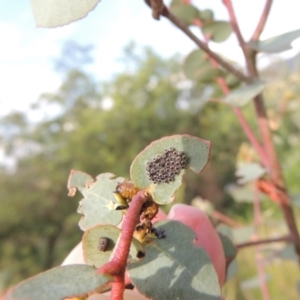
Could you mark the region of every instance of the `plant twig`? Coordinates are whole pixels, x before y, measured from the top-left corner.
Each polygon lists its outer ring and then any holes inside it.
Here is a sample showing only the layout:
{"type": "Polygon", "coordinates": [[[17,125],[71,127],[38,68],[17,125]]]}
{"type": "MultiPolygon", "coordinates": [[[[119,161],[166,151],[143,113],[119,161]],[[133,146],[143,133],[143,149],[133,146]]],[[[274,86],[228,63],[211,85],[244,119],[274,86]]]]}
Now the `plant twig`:
{"type": "Polygon", "coordinates": [[[123,299],[122,297],[124,289],[125,271],[131,243],[136,224],[139,222],[140,214],[143,205],[149,197],[145,191],[139,191],[133,198],[127,211],[122,224],[122,230],[112,255],[108,262],[98,269],[98,273],[108,274],[114,276],[114,281],[112,284],[112,291],[113,291],[111,299],[116,300],[123,299]],[[121,294],[121,298],[117,298],[120,296],[121,294]]]}
{"type": "Polygon", "coordinates": [[[229,217],[215,210],[214,209],[211,216],[215,219],[223,223],[236,228],[243,226],[240,223],[229,217]]]}
{"type": "Polygon", "coordinates": [[[241,249],[246,247],[257,246],[255,245],[266,244],[278,242],[293,242],[293,238],[289,235],[285,235],[287,236],[284,236],[276,238],[264,239],[247,242],[238,244],[235,245],[236,248],[241,249]]]}
{"type": "MultiPolygon", "coordinates": [[[[253,147],[257,152],[261,159],[262,163],[265,167],[269,169],[269,161],[264,149],[259,142],[256,137],[254,133],[243,114],[240,108],[236,107],[233,107],[233,111],[235,114],[243,130],[250,142],[253,147]]],[[[218,77],[217,79],[217,83],[218,83],[224,95],[228,95],[230,92],[230,90],[224,78],[222,77],[218,77]]],[[[218,68],[218,64],[217,63],[213,58],[209,57],[209,59],[211,63],[214,68],[218,68]]],[[[205,40],[206,44],[207,44],[209,40],[209,36],[205,36],[205,40]]],[[[201,24],[197,25],[201,27],[201,24]]]]}
{"type": "MultiPolygon", "coordinates": [[[[270,296],[266,281],[265,272],[264,267],[262,263],[263,260],[260,248],[261,245],[256,245],[255,248],[255,258],[259,281],[263,297],[264,300],[270,300],[270,296]]],[[[254,201],[253,206],[254,216],[255,234],[254,239],[258,241],[258,231],[259,227],[263,221],[262,219],[260,203],[260,196],[258,187],[254,184],[254,201]]]]}
{"type": "MultiPolygon", "coordinates": [[[[280,164],[277,155],[270,128],[269,127],[267,114],[263,99],[263,95],[259,94],[254,99],[254,104],[258,120],[259,127],[263,142],[264,147],[268,157],[270,170],[270,176],[273,182],[279,198],[280,199],[279,203],[283,212],[286,224],[292,237],[296,252],[299,258],[299,265],[300,263],[300,238],[294,214],[286,188],[280,164]]],[[[231,4],[231,0],[223,0],[223,2],[227,8],[231,22],[237,35],[240,44],[243,50],[246,62],[247,69],[249,77],[253,80],[259,77],[256,62],[256,52],[250,47],[248,47],[243,38],[239,29],[233,8],[231,4]]],[[[268,13],[268,10],[264,10],[265,13],[268,13]]],[[[267,15],[265,17],[267,20],[267,15]]]]}
{"type": "Polygon", "coordinates": [[[248,123],[245,118],[240,108],[234,106],[233,111],[238,119],[242,127],[244,132],[249,140],[251,144],[258,154],[260,158],[263,165],[269,170],[270,166],[269,160],[264,148],[261,145],[257,139],[248,123]]]}
{"type": "MultiPolygon", "coordinates": [[[[250,82],[251,80],[245,75],[230,64],[224,60],[217,54],[211,50],[208,46],[195,35],[193,33],[183,22],[170,12],[166,6],[164,4],[164,6],[160,14],[170,20],[173,24],[186,34],[190,39],[194,41],[197,46],[204,51],[211,57],[221,66],[229,72],[233,74],[242,81],[246,82],[250,82]]],[[[150,0],[146,0],[145,2],[151,7],[150,0]]]]}
{"type": "Polygon", "coordinates": [[[152,9],[152,15],[154,19],[159,20],[160,18],[161,12],[164,6],[163,1],[164,0],[150,0],[150,4],[152,9]]]}
{"type": "Polygon", "coordinates": [[[259,21],[255,30],[250,40],[253,41],[257,41],[259,38],[264,28],[270,12],[273,1],[274,0],[267,0],[265,4],[265,6],[259,21]]]}
{"type": "Polygon", "coordinates": [[[119,276],[114,276],[114,282],[112,283],[112,287],[110,296],[110,300],[122,300],[123,298],[124,288],[125,290],[124,279],[125,272],[124,270],[123,274],[117,275],[119,276]]]}
{"type": "Polygon", "coordinates": [[[242,35],[238,24],[237,19],[235,15],[231,0],[223,0],[223,2],[225,6],[227,9],[231,22],[231,24],[235,33],[239,43],[244,53],[246,53],[246,49],[245,48],[246,44],[242,35]]]}

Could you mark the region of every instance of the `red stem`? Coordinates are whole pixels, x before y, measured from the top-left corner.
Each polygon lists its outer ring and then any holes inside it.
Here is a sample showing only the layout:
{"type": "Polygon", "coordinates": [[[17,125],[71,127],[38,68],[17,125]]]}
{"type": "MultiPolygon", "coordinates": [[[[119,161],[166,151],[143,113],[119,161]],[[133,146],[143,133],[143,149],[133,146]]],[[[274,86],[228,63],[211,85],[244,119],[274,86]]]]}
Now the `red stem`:
{"type": "Polygon", "coordinates": [[[110,300],[123,300],[123,295],[125,287],[124,282],[124,277],[125,271],[123,274],[116,276],[114,276],[114,282],[112,283],[112,287],[110,296],[110,300]]]}
{"type": "Polygon", "coordinates": [[[231,0],[223,0],[223,2],[226,7],[228,11],[229,16],[231,21],[231,24],[236,35],[239,43],[245,55],[246,51],[245,50],[245,42],[240,30],[233,8],[231,0]]]}
{"type": "Polygon", "coordinates": [[[243,243],[235,245],[236,248],[241,249],[247,247],[249,247],[261,244],[265,244],[279,242],[284,242],[288,243],[289,242],[293,242],[293,240],[291,236],[289,235],[285,236],[284,236],[276,238],[265,239],[253,241],[243,243]]]}
{"type": "MultiPolygon", "coordinates": [[[[293,240],[296,252],[299,258],[299,264],[300,262],[300,238],[294,214],[286,188],[282,172],[273,141],[272,134],[269,127],[267,115],[262,93],[254,98],[254,104],[258,120],[258,123],[262,138],[264,148],[270,163],[270,176],[277,192],[278,198],[280,199],[279,203],[281,207],[286,222],[293,240]]],[[[250,80],[253,80],[259,77],[256,62],[256,51],[254,50],[246,44],[242,36],[236,19],[231,0],[223,0],[224,3],[228,11],[229,16],[235,32],[239,41],[240,45],[243,50],[250,80]]],[[[267,15],[261,18],[258,27],[259,29],[256,34],[257,36],[263,30],[262,26],[266,23],[267,15]]],[[[264,11],[265,15],[269,13],[271,5],[270,2],[264,11]]]]}
{"type": "Polygon", "coordinates": [[[215,210],[215,211],[212,212],[212,217],[219,221],[224,222],[222,223],[227,224],[233,227],[241,227],[241,225],[240,223],[225,215],[215,210]]]}
{"type": "Polygon", "coordinates": [[[273,0],[267,0],[263,11],[261,17],[253,34],[251,38],[252,41],[257,41],[259,38],[264,28],[270,12],[273,0]]]}
{"type": "MultiPolygon", "coordinates": [[[[266,281],[265,272],[262,262],[262,256],[260,252],[260,247],[261,246],[257,245],[255,247],[255,251],[256,263],[260,285],[263,297],[264,300],[270,300],[270,297],[266,281]]],[[[261,210],[260,205],[260,196],[259,191],[256,184],[255,186],[254,184],[254,202],[253,207],[254,211],[254,215],[255,231],[256,231],[255,236],[256,241],[258,238],[258,231],[259,227],[262,222],[261,210]]]]}
{"type": "MultiPolygon", "coordinates": [[[[236,77],[245,82],[250,82],[249,78],[226,61],[220,56],[209,48],[206,44],[197,37],[183,22],[170,12],[166,6],[164,6],[160,14],[170,20],[173,24],[186,34],[192,41],[194,41],[197,46],[204,51],[211,57],[217,61],[220,66],[221,66],[229,72],[235,75],[236,77]]],[[[151,8],[150,0],[145,0],[145,1],[151,8]]]]}
{"type": "MultiPolygon", "coordinates": [[[[267,156],[263,148],[259,142],[256,137],[244,116],[240,108],[236,107],[233,107],[233,111],[238,119],[239,122],[244,132],[252,145],[259,155],[264,166],[269,169],[269,161],[267,156]]],[[[231,92],[224,78],[223,77],[219,77],[218,76],[217,81],[222,90],[225,95],[227,95],[231,92]]],[[[218,68],[218,64],[213,58],[209,57],[211,63],[214,68],[218,68]]],[[[205,41],[207,45],[210,37],[206,36],[205,36],[205,41]]],[[[201,26],[201,23],[199,23],[199,26],[201,26]]]]}
{"type": "Polygon", "coordinates": [[[235,107],[234,106],[233,111],[238,119],[242,127],[244,132],[252,145],[257,152],[260,158],[262,163],[265,167],[269,169],[270,162],[269,161],[264,149],[258,141],[252,130],[249,125],[244,116],[240,108],[235,107]]]}
{"type": "Polygon", "coordinates": [[[125,275],[125,270],[129,253],[131,243],[136,224],[139,222],[140,214],[143,204],[147,201],[148,197],[147,193],[143,191],[139,191],[133,198],[127,211],[122,224],[122,230],[112,255],[109,262],[108,262],[98,269],[98,273],[108,274],[114,276],[114,281],[112,284],[112,290],[111,299],[116,300],[122,300],[123,298],[125,275]]]}

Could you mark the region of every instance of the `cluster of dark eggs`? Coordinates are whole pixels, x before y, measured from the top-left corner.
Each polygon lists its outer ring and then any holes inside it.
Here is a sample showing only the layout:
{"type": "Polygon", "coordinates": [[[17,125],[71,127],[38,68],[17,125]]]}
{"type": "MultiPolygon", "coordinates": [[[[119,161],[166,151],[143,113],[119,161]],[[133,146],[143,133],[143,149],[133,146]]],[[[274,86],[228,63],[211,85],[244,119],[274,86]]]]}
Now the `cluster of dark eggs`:
{"type": "Polygon", "coordinates": [[[175,148],[169,148],[165,150],[164,149],[164,153],[152,159],[152,161],[148,162],[146,170],[149,178],[154,183],[168,183],[175,180],[175,176],[179,174],[181,170],[186,168],[188,164],[188,158],[184,152],[176,150],[175,148]]]}

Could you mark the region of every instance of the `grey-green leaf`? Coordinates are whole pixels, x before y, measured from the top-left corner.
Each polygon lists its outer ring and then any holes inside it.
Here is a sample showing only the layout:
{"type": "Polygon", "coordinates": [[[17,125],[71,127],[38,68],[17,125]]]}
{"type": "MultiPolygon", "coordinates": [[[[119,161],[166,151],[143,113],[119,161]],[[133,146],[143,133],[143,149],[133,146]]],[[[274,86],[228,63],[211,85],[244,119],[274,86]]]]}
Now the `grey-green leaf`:
{"type": "Polygon", "coordinates": [[[232,240],[236,243],[241,243],[248,242],[250,238],[254,233],[255,235],[255,227],[250,225],[251,226],[245,226],[236,228],[232,228],[232,233],[233,237],[232,240]]]}
{"type": "Polygon", "coordinates": [[[237,273],[238,268],[238,264],[236,259],[232,260],[226,270],[226,282],[233,278],[237,273]]]}
{"type": "Polygon", "coordinates": [[[223,247],[226,260],[231,260],[236,256],[237,252],[237,250],[235,246],[234,246],[232,241],[225,235],[219,232],[219,234],[218,232],[223,247]]]}
{"type": "Polygon", "coordinates": [[[189,79],[200,82],[205,83],[209,82],[213,80],[219,76],[223,76],[223,72],[219,69],[214,68],[204,52],[200,50],[194,50],[188,55],[184,61],[183,66],[183,70],[185,74],[189,79]]]}
{"type": "MultiPolygon", "coordinates": [[[[99,225],[89,229],[84,233],[83,238],[83,243],[82,245],[83,249],[84,259],[87,264],[92,265],[98,268],[107,262],[109,259],[120,235],[121,231],[120,229],[114,226],[110,225],[99,225]],[[106,249],[100,250],[99,249],[100,238],[107,238],[107,244],[106,249]]],[[[140,242],[134,238],[133,238],[130,249],[130,261],[135,261],[144,256],[144,248],[140,242]]]]}
{"type": "Polygon", "coordinates": [[[237,89],[236,89],[225,97],[222,101],[222,102],[230,105],[236,107],[241,107],[245,105],[264,90],[265,86],[265,84],[261,81],[256,81],[256,82],[246,85],[243,86],[237,89]]]}
{"type": "Polygon", "coordinates": [[[201,50],[195,49],[197,50],[193,50],[185,59],[183,65],[183,70],[188,79],[195,80],[196,78],[195,79],[197,72],[197,71],[206,60],[207,62],[207,57],[205,53],[201,50]]]}
{"type": "Polygon", "coordinates": [[[255,42],[250,43],[251,47],[257,50],[257,51],[271,53],[276,53],[288,50],[292,48],[291,46],[291,42],[299,37],[300,37],[300,29],[298,29],[267,39],[263,41],[255,42]]]}
{"type": "Polygon", "coordinates": [[[286,246],[280,251],[280,257],[283,259],[291,260],[296,261],[298,262],[299,258],[295,250],[295,249],[294,245],[290,244],[286,246]]]}
{"type": "Polygon", "coordinates": [[[84,173],[79,171],[72,171],[69,178],[68,185],[69,190],[72,191],[76,188],[80,190],[84,197],[84,199],[80,201],[79,205],[78,212],[84,215],[79,222],[79,226],[83,231],[96,225],[103,224],[107,224],[118,225],[122,219],[122,212],[113,209],[113,204],[115,200],[114,196],[114,192],[118,183],[124,181],[125,179],[121,177],[116,178],[114,174],[108,173],[104,173],[97,176],[96,181],[95,180],[91,183],[88,176],[84,173]],[[81,177],[83,181],[79,181],[81,177]],[[85,184],[87,180],[89,183],[85,184]]]}
{"type": "Polygon", "coordinates": [[[65,0],[31,0],[31,4],[33,13],[36,23],[37,27],[43,27],[50,28],[62,26],[86,17],[88,13],[94,9],[101,0],[71,0],[73,1],[65,0]]]}
{"type": "Polygon", "coordinates": [[[147,174],[147,163],[157,156],[163,154],[164,150],[173,147],[179,151],[183,151],[188,158],[188,167],[196,173],[200,173],[204,168],[208,162],[210,151],[210,142],[200,139],[200,138],[188,135],[175,135],[173,136],[165,137],[159,140],[154,141],[139,154],[132,163],[130,170],[131,179],[136,186],[141,189],[147,189],[152,196],[155,202],[159,204],[167,204],[172,202],[174,193],[180,186],[182,182],[182,177],[187,169],[181,170],[180,174],[175,176],[175,180],[168,183],[158,183],[154,184],[149,178],[147,174]]]}
{"type": "Polygon", "coordinates": [[[95,291],[100,291],[106,287],[108,283],[112,281],[112,277],[105,275],[96,273],[96,269],[90,266],[80,264],[82,265],[69,265],[57,267],[39,274],[20,283],[11,289],[4,297],[5,300],[60,300],[68,297],[83,296],[95,291]]]}
{"type": "Polygon", "coordinates": [[[147,297],[156,300],[193,299],[212,300],[220,299],[220,289],[216,272],[208,255],[203,248],[196,247],[193,242],[195,238],[195,234],[190,228],[179,222],[170,220],[156,223],[155,228],[165,230],[166,239],[153,239],[150,243],[146,245],[146,256],[141,261],[127,266],[131,280],[138,290],[147,297]]]}
{"type": "Polygon", "coordinates": [[[245,164],[239,165],[235,175],[240,178],[236,181],[240,184],[243,184],[248,183],[252,181],[256,180],[265,174],[267,170],[257,163],[249,163],[245,164]]]}
{"type": "Polygon", "coordinates": [[[254,199],[255,199],[255,195],[254,191],[253,186],[252,186],[248,184],[242,185],[232,184],[226,188],[226,192],[230,194],[233,199],[237,202],[240,202],[253,203],[254,199]]]}
{"type": "Polygon", "coordinates": [[[201,27],[202,31],[204,35],[208,35],[214,42],[218,42],[219,43],[224,41],[229,37],[232,32],[232,27],[230,22],[226,21],[211,21],[213,22],[208,22],[201,27]]]}
{"type": "MultiPolygon", "coordinates": [[[[241,289],[246,290],[259,288],[261,285],[261,277],[255,276],[257,277],[255,277],[242,281],[240,285],[241,285],[241,289]]],[[[264,281],[268,282],[270,279],[271,278],[269,274],[263,274],[264,281]]]]}
{"type": "Polygon", "coordinates": [[[214,14],[212,10],[210,9],[205,9],[201,11],[200,10],[199,16],[200,20],[204,23],[210,21],[212,21],[214,17],[214,14]]]}
{"type": "Polygon", "coordinates": [[[178,18],[188,26],[193,24],[193,21],[197,19],[199,16],[200,11],[195,7],[189,4],[181,3],[178,1],[173,1],[170,6],[170,11],[178,18]]]}

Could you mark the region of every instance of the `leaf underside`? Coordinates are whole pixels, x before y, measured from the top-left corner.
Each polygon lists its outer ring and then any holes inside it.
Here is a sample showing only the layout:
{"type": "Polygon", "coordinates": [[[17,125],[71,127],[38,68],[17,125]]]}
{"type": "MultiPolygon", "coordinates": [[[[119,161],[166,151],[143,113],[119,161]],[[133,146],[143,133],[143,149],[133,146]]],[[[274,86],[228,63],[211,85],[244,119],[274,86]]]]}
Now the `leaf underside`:
{"type": "Polygon", "coordinates": [[[223,99],[222,102],[230,105],[234,107],[240,107],[244,106],[252,100],[252,99],[263,91],[265,87],[265,84],[261,81],[257,81],[247,85],[246,85],[234,90],[223,99]]]}
{"type": "Polygon", "coordinates": [[[83,296],[95,291],[100,291],[106,287],[108,283],[112,281],[112,277],[101,274],[96,274],[96,269],[90,266],[80,264],[82,265],[69,265],[57,267],[37,275],[22,282],[10,290],[5,296],[4,300],[56,300],[63,299],[68,297],[83,296]]]}
{"type": "Polygon", "coordinates": [[[129,275],[133,283],[139,291],[147,297],[156,300],[162,299],[166,300],[181,299],[192,299],[213,300],[220,299],[220,288],[218,282],[218,278],[211,261],[209,257],[203,248],[196,247],[193,243],[196,234],[188,227],[177,221],[163,221],[155,224],[156,229],[163,229],[167,237],[163,239],[155,239],[146,246],[146,257],[139,262],[132,264],[128,264],[129,275]]]}
{"type": "Polygon", "coordinates": [[[108,173],[104,173],[97,176],[95,180],[91,183],[88,179],[87,174],[80,171],[72,171],[69,180],[68,188],[72,191],[75,188],[79,189],[84,198],[84,199],[79,202],[78,212],[84,215],[79,222],[80,228],[84,231],[96,225],[103,224],[107,224],[118,225],[121,221],[123,216],[121,211],[114,210],[112,203],[115,201],[114,194],[117,184],[124,181],[126,179],[121,177],[116,178],[114,174],[108,173]],[[79,181],[81,177],[83,181],[79,181]],[[86,181],[90,182],[86,185],[86,181]]]}
{"type": "Polygon", "coordinates": [[[38,27],[52,28],[62,26],[86,17],[88,13],[94,9],[101,0],[71,0],[73,1],[65,0],[31,0],[31,4],[33,13],[36,23],[38,27]]]}
{"type": "MultiPolygon", "coordinates": [[[[108,261],[113,251],[119,237],[121,230],[115,226],[109,225],[100,225],[89,229],[84,234],[82,239],[83,243],[82,245],[83,249],[84,259],[87,264],[92,265],[98,268],[100,267],[108,261]],[[101,237],[108,238],[107,250],[103,251],[99,251],[99,241],[101,237]]],[[[130,249],[130,261],[138,260],[139,253],[144,253],[144,248],[140,242],[133,238],[130,249]]]]}
{"type": "Polygon", "coordinates": [[[291,43],[296,39],[300,37],[300,29],[297,29],[268,39],[250,44],[254,49],[261,52],[272,53],[277,53],[285,51],[291,49],[291,43]]]}

